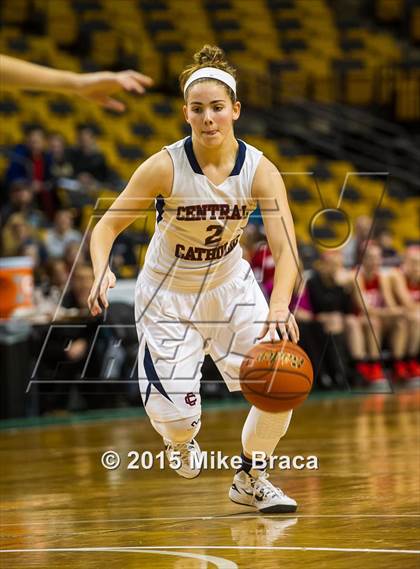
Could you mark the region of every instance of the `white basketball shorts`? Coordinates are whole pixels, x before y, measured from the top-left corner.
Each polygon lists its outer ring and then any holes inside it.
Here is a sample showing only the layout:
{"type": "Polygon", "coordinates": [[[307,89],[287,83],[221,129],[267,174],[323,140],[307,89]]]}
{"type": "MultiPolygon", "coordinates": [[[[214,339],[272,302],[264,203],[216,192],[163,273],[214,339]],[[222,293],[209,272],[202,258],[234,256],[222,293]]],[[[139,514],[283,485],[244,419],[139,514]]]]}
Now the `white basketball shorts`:
{"type": "Polygon", "coordinates": [[[210,354],[230,391],[240,390],[239,370],[244,356],[255,344],[268,314],[268,304],[256,280],[248,262],[242,259],[237,276],[222,285],[203,293],[180,293],[161,288],[144,281],[140,273],[136,286],[135,301],[136,322],[139,341],[139,357],[138,361],[140,390],[145,409],[151,419],[164,422],[182,419],[199,414],[201,410],[200,395],[201,368],[206,353],[210,354]]]}

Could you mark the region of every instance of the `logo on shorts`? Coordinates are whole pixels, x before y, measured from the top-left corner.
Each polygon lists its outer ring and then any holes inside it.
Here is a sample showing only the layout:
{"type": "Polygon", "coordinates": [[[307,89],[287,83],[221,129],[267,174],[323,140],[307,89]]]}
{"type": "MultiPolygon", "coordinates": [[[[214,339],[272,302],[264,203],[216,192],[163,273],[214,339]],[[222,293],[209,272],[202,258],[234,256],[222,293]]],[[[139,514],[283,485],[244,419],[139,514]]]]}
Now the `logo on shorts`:
{"type": "Polygon", "coordinates": [[[191,392],[186,394],[185,399],[186,404],[190,405],[191,406],[195,406],[197,401],[197,398],[195,394],[191,392]]]}

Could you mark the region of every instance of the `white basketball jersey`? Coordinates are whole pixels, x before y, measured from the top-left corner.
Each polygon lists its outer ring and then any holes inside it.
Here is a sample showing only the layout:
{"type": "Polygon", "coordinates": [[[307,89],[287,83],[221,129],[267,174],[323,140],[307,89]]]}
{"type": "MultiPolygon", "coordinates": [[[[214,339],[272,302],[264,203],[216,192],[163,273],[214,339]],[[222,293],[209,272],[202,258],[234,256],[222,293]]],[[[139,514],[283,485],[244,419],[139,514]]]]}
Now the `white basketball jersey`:
{"type": "Polygon", "coordinates": [[[232,278],[239,267],[242,256],[239,240],[250,215],[257,205],[251,195],[252,181],[262,153],[255,148],[238,139],[239,149],[233,170],[223,183],[215,185],[204,175],[194,155],[191,136],[164,148],[170,153],[174,168],[174,176],[172,192],[169,198],[157,197],[156,202],[157,217],[154,234],[148,248],[141,277],[157,285],[179,292],[193,292],[208,288],[213,288],[232,278]]]}

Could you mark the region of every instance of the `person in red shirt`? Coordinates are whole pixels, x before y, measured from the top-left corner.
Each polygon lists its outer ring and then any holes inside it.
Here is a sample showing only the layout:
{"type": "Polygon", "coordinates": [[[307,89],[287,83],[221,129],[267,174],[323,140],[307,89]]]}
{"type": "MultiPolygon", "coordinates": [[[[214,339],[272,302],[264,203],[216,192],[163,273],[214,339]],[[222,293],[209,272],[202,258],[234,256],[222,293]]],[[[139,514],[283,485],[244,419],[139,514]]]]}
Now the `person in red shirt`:
{"type": "Polygon", "coordinates": [[[274,259],[267,243],[265,242],[260,242],[253,255],[250,263],[253,269],[257,279],[267,299],[270,298],[274,283],[275,264],[274,259]]]}
{"type": "Polygon", "coordinates": [[[24,143],[16,145],[11,154],[11,159],[6,174],[6,184],[10,189],[16,181],[23,178],[27,180],[37,202],[37,206],[52,220],[53,215],[57,205],[57,199],[51,188],[51,174],[50,170],[51,162],[51,157],[46,146],[46,142],[45,133],[42,127],[34,125],[27,129],[24,143]]]}
{"type": "Polygon", "coordinates": [[[356,365],[356,369],[368,383],[384,380],[385,376],[380,360],[380,355],[384,337],[389,336],[389,344],[393,359],[393,374],[395,380],[402,380],[408,378],[408,371],[404,361],[407,339],[407,326],[403,308],[397,304],[392,293],[390,274],[382,269],[382,259],[381,248],[374,242],[368,244],[362,262],[360,270],[356,275],[357,286],[354,291],[356,304],[359,313],[358,324],[361,331],[358,349],[359,360],[356,365]]]}
{"type": "Polygon", "coordinates": [[[407,340],[407,352],[406,367],[408,371],[409,379],[420,378],[420,365],[418,361],[420,345],[420,246],[412,246],[407,248],[401,268],[396,268],[391,274],[391,282],[393,293],[399,305],[403,307],[408,329],[407,340]]]}

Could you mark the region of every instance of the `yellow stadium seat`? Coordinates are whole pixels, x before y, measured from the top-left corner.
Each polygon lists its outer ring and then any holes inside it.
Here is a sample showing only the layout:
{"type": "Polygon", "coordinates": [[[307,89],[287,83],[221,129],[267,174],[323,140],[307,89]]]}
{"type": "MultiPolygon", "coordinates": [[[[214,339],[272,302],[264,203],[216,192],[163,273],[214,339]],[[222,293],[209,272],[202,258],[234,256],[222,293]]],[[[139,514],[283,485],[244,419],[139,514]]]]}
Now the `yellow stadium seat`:
{"type": "Polygon", "coordinates": [[[3,0],[2,5],[1,14],[2,24],[10,24],[23,23],[27,19],[29,12],[29,0],[3,0]]]}
{"type": "Polygon", "coordinates": [[[118,37],[114,30],[98,30],[91,33],[91,52],[93,60],[100,66],[103,67],[113,66],[117,62],[118,48],[118,37]]]}
{"type": "Polygon", "coordinates": [[[119,268],[119,270],[121,278],[129,279],[134,278],[137,276],[137,267],[133,266],[125,265],[119,268]]]}
{"type": "Polygon", "coordinates": [[[404,16],[405,10],[405,4],[404,0],[375,0],[375,6],[376,16],[381,20],[388,23],[397,21],[401,20],[404,16]]]}
{"type": "Polygon", "coordinates": [[[410,35],[412,39],[413,42],[420,42],[420,6],[413,6],[411,12],[411,16],[410,35]]]}

